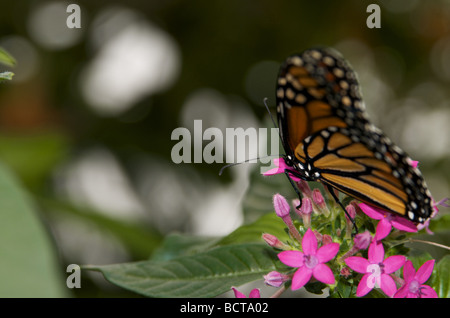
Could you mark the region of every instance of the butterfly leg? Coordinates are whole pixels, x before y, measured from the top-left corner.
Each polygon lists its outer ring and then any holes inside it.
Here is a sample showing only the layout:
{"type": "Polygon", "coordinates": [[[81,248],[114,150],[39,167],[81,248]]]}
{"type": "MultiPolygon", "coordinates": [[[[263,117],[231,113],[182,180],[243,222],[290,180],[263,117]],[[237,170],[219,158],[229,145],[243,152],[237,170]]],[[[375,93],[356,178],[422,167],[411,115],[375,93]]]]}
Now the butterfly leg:
{"type": "Polygon", "coordinates": [[[332,196],[335,201],[339,204],[345,213],[348,219],[350,220],[355,231],[352,235],[353,236],[358,233],[358,228],[354,220],[348,213],[345,208],[336,195],[333,188],[331,186],[327,185],[327,188],[329,192],[332,196]]]}
{"type": "Polygon", "coordinates": [[[292,186],[294,190],[298,196],[300,204],[295,208],[299,210],[302,204],[302,196],[300,192],[294,182],[291,178],[289,173],[291,172],[285,168],[284,174],[285,173],[292,186]]]}

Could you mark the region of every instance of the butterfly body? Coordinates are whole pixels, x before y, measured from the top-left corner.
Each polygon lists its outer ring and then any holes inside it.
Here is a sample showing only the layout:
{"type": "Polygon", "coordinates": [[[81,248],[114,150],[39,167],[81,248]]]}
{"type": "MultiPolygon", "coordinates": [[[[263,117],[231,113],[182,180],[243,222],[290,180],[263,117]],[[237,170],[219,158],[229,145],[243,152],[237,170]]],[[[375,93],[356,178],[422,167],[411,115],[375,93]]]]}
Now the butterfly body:
{"type": "Polygon", "coordinates": [[[318,181],[362,201],[390,212],[402,215],[416,222],[424,222],[433,212],[431,195],[419,170],[411,165],[412,161],[405,152],[398,147],[377,128],[370,123],[365,111],[356,75],[350,66],[336,51],[329,49],[309,49],[298,55],[294,55],[286,59],[280,70],[277,85],[277,110],[281,139],[286,152],[285,159],[294,175],[307,181],[318,181]]]}

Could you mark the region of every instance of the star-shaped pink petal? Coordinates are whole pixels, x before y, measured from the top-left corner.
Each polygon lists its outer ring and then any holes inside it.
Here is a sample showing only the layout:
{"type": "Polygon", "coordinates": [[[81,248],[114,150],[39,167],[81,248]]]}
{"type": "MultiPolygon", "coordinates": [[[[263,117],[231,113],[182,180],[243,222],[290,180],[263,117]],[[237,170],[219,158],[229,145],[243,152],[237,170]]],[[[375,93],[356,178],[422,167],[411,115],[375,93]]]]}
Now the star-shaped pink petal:
{"type": "Polygon", "coordinates": [[[394,214],[369,205],[364,203],[360,203],[359,206],[364,213],[370,217],[376,220],[380,221],[377,226],[375,237],[376,240],[380,240],[386,237],[390,232],[393,227],[399,230],[410,232],[417,232],[417,227],[415,223],[399,215],[394,214]]]}
{"type": "MultiPolygon", "coordinates": [[[[278,174],[283,173],[285,173],[285,170],[293,170],[292,167],[288,166],[285,162],[283,157],[281,157],[273,160],[274,165],[276,165],[276,168],[271,169],[263,173],[264,176],[269,176],[278,174]]],[[[290,177],[293,181],[297,182],[301,180],[301,179],[291,174],[290,173],[290,177]]]]}

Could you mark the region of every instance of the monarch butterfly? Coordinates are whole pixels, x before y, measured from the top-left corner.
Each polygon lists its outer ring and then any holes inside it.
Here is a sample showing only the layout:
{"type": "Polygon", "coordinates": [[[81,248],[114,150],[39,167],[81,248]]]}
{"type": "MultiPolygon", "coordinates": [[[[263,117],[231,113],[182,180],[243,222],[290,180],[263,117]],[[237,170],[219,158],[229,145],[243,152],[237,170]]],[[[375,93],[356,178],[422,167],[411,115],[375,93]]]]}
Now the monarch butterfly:
{"type": "Polygon", "coordinates": [[[413,221],[423,223],[430,217],[433,210],[431,195],[419,170],[411,165],[411,160],[405,152],[398,147],[370,122],[365,111],[356,74],[339,53],[329,48],[322,49],[310,49],[287,58],[281,66],[277,81],[276,96],[277,114],[281,140],[286,153],[285,160],[290,169],[285,172],[289,178],[289,173],[306,181],[320,181],[329,188],[333,188],[366,203],[390,212],[404,216],[413,221]]]}

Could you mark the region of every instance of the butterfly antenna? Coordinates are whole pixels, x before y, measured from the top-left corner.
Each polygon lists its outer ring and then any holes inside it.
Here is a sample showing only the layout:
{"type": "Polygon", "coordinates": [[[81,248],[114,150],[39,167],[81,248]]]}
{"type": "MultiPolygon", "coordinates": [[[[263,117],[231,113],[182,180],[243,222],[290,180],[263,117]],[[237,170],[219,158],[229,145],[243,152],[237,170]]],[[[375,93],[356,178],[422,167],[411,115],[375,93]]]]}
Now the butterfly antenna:
{"type": "Polygon", "coordinates": [[[278,128],[278,134],[284,150],[286,154],[286,148],[285,150],[283,141],[279,127],[277,127],[276,123],[268,106],[267,103],[268,98],[266,96],[263,101],[267,111],[268,112],[274,127],[277,128],[278,128]]]}
{"type": "Polygon", "coordinates": [[[241,162],[237,163],[234,163],[226,165],[221,168],[219,172],[219,175],[220,177],[225,169],[236,165],[241,164],[241,162]]]}
{"type": "MultiPolygon", "coordinates": [[[[273,155],[268,155],[270,156],[259,157],[255,159],[249,159],[242,162],[234,163],[229,164],[222,167],[219,172],[219,176],[221,176],[224,170],[227,168],[234,166],[251,161],[270,157],[276,157],[273,155]]],[[[266,96],[263,101],[267,111],[275,128],[277,128],[276,122],[275,121],[269,108],[267,104],[268,99],[266,96]]],[[[279,136],[281,141],[282,139],[279,131],[279,136]]]]}
{"type": "Polygon", "coordinates": [[[263,101],[267,111],[268,112],[274,127],[277,128],[277,126],[270,110],[267,104],[268,99],[266,96],[263,101]]]}
{"type": "Polygon", "coordinates": [[[245,161],[234,163],[229,164],[222,167],[219,172],[219,176],[221,176],[224,170],[227,168],[241,164],[246,163],[255,160],[257,160],[272,157],[276,157],[273,155],[269,155],[267,156],[259,157],[245,160],[245,161]]]}

